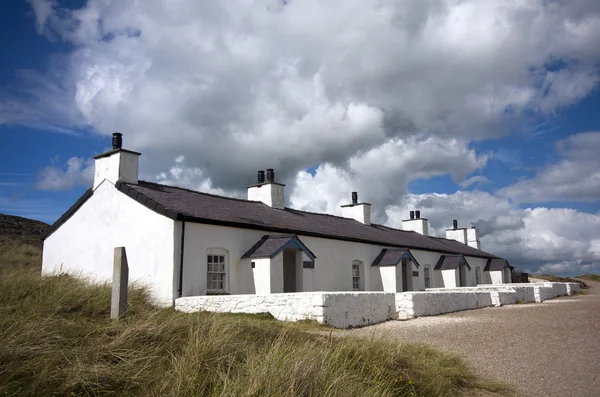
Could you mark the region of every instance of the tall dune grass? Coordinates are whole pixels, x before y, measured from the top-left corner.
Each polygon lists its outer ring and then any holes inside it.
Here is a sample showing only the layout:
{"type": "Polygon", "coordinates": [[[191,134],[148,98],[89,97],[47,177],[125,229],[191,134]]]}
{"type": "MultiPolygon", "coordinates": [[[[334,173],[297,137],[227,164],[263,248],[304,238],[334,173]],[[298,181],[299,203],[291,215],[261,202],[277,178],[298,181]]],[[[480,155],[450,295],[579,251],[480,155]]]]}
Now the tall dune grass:
{"type": "Polygon", "coordinates": [[[449,396],[505,393],[506,389],[495,383],[481,380],[458,358],[432,349],[424,345],[405,344],[379,339],[370,340],[334,336],[343,332],[307,324],[291,324],[276,321],[264,315],[188,314],[154,307],[149,303],[147,290],[131,287],[127,316],[119,321],[109,321],[110,289],[108,285],[92,285],[69,276],[40,277],[38,272],[17,266],[0,274],[0,396],[328,396],[449,396]]]}

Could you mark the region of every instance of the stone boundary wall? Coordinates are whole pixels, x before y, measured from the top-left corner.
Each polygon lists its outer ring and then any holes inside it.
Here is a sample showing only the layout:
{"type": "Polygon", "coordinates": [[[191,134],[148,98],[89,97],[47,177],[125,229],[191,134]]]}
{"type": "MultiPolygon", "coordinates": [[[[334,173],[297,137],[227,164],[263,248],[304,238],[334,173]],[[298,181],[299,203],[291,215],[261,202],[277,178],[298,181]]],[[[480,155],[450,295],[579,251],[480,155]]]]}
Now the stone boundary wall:
{"type": "Polygon", "coordinates": [[[174,309],[185,312],[196,312],[200,311],[242,313],[256,314],[261,313],[269,313],[279,320],[291,321],[312,320],[338,328],[345,328],[369,325],[386,321],[392,319],[395,313],[395,302],[393,293],[376,292],[306,292],[302,293],[285,293],[265,295],[229,295],[184,297],[176,299],[174,309]]]}
{"type": "Polygon", "coordinates": [[[403,320],[423,316],[433,316],[446,313],[488,307],[492,306],[492,297],[490,291],[483,291],[479,292],[473,291],[439,291],[431,292],[424,291],[420,292],[405,292],[396,294],[396,309],[397,319],[403,320]]]}
{"type": "Polygon", "coordinates": [[[423,316],[432,316],[452,312],[519,303],[539,302],[559,296],[570,295],[581,290],[578,283],[548,283],[530,284],[507,284],[498,286],[484,285],[469,287],[446,289],[429,289],[425,291],[397,293],[375,292],[320,292],[286,293],[263,295],[228,295],[183,297],[175,300],[175,309],[188,313],[202,311],[258,314],[269,313],[279,320],[292,321],[311,320],[337,328],[349,328],[375,324],[393,319],[403,320],[423,316]]]}

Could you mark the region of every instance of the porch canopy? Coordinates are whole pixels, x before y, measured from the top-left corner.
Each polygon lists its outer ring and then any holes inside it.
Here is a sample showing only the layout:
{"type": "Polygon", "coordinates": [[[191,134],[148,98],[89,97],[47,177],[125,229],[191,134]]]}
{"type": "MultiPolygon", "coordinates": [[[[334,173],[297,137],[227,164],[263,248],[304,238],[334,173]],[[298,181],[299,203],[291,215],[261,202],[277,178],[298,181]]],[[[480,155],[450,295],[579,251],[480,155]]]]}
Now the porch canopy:
{"type": "Polygon", "coordinates": [[[268,258],[272,259],[285,249],[291,248],[301,250],[314,262],[316,257],[300,240],[297,235],[264,235],[261,239],[250,248],[247,252],[243,254],[241,258],[268,258]]]}
{"type": "Polygon", "coordinates": [[[464,264],[471,271],[471,267],[465,258],[461,255],[442,255],[439,259],[434,269],[437,270],[451,270],[455,269],[460,265],[464,264]]]}
{"type": "Polygon", "coordinates": [[[512,269],[513,267],[509,264],[507,260],[499,258],[495,259],[488,259],[488,260],[484,269],[484,271],[500,271],[507,267],[512,269]]]}
{"type": "Polygon", "coordinates": [[[415,264],[417,268],[421,266],[411,253],[408,248],[384,248],[378,255],[373,262],[371,266],[395,266],[399,263],[404,259],[411,260],[415,264]]]}

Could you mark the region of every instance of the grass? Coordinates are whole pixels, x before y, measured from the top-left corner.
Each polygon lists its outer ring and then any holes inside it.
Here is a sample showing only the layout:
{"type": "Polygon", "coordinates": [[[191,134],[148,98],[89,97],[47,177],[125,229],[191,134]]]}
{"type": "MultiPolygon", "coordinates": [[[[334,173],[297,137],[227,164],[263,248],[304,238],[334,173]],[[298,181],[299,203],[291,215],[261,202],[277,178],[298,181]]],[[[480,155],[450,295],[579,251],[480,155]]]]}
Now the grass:
{"type": "Polygon", "coordinates": [[[0,396],[330,396],[426,396],[499,395],[511,392],[502,385],[480,379],[458,357],[418,344],[404,344],[382,339],[335,338],[328,332],[315,332],[315,325],[278,322],[266,316],[199,313],[189,314],[154,307],[149,303],[147,290],[133,286],[129,292],[129,304],[127,316],[121,321],[109,321],[110,289],[107,285],[93,285],[69,276],[39,277],[39,260],[29,248],[20,248],[11,242],[14,258],[2,256],[0,280],[0,396]],[[18,262],[24,258],[30,262],[18,262]]]}
{"type": "Polygon", "coordinates": [[[586,274],[578,276],[576,278],[585,280],[590,281],[600,282],[600,275],[596,274],[586,274]]]}

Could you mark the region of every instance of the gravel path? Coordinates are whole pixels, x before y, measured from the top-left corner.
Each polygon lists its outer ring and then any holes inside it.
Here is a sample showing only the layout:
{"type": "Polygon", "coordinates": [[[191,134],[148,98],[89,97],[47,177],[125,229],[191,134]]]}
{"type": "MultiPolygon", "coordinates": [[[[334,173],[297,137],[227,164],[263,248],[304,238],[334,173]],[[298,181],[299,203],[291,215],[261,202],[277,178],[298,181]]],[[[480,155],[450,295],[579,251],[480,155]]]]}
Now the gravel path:
{"type": "Polygon", "coordinates": [[[600,283],[587,282],[591,287],[582,295],[552,299],[541,304],[524,304],[467,311],[432,317],[425,317],[407,321],[392,321],[369,327],[347,331],[351,336],[383,336],[413,342],[424,342],[445,350],[454,352],[465,358],[481,375],[501,380],[512,385],[525,396],[600,396],[600,283]]]}

